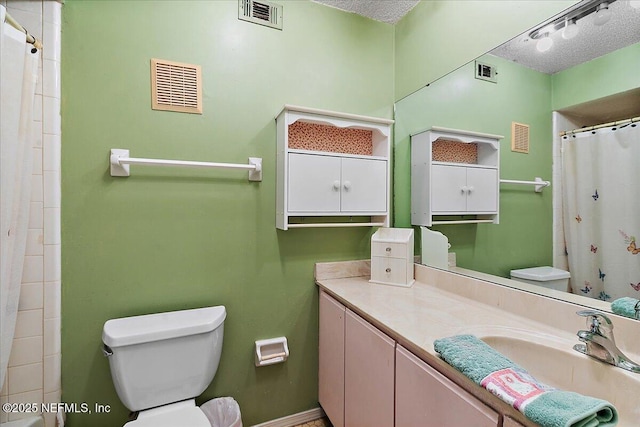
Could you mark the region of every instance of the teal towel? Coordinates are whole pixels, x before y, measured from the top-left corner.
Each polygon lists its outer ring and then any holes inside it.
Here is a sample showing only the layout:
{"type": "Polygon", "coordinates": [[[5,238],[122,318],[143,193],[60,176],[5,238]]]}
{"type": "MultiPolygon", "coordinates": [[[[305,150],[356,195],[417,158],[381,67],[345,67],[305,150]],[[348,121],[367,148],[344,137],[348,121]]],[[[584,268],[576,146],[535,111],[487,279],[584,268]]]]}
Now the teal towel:
{"type": "Polygon", "coordinates": [[[603,400],[570,392],[556,390],[544,384],[538,382],[522,368],[473,335],[459,335],[434,341],[434,349],[448,363],[476,383],[484,387],[520,411],[528,418],[544,427],[599,427],[616,426],[618,419],[617,411],[610,403],[603,400]],[[509,384],[525,384],[524,388],[509,388],[509,384]],[[525,389],[525,393],[517,393],[525,389]]]}
{"type": "Polygon", "coordinates": [[[628,297],[625,297],[614,300],[611,305],[613,313],[635,319],[639,319],[639,311],[636,310],[636,307],[640,308],[640,301],[636,299],[628,297]]]}
{"type": "Polygon", "coordinates": [[[486,376],[496,371],[507,368],[514,368],[518,366],[484,342],[473,335],[459,335],[434,341],[434,350],[448,363],[479,385],[486,376]]]}
{"type": "Polygon", "coordinates": [[[523,413],[528,418],[544,427],[594,427],[615,426],[618,421],[618,416],[614,407],[605,401],[571,392],[555,390],[541,395],[526,406],[523,413]]]}

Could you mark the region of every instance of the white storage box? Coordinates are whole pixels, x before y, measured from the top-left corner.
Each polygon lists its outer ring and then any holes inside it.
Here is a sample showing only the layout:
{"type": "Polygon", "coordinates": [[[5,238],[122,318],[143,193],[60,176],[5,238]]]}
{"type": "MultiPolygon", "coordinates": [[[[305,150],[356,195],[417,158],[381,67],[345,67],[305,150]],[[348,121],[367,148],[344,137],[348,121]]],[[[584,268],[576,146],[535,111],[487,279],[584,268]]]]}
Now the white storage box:
{"type": "Polygon", "coordinates": [[[559,269],[547,266],[542,267],[526,268],[525,269],[511,270],[510,275],[512,279],[540,286],[551,289],[566,291],[568,290],[568,281],[570,277],[570,273],[564,270],[559,269]]]}
{"type": "Polygon", "coordinates": [[[395,228],[380,228],[373,235],[371,241],[371,278],[370,282],[408,287],[412,285],[414,281],[414,240],[413,229],[395,228]]]}

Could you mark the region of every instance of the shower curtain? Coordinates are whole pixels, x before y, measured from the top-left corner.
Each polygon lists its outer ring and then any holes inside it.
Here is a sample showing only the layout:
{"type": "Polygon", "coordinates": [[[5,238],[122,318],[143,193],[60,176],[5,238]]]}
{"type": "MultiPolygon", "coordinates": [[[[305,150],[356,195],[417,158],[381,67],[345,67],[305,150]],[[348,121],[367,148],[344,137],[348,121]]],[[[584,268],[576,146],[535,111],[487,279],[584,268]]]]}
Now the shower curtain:
{"type": "Polygon", "coordinates": [[[31,53],[32,46],[27,44],[25,34],[4,23],[6,11],[4,7],[0,6],[0,22],[2,26],[0,34],[0,331],[0,387],[4,382],[14,334],[26,244],[31,188],[32,147],[33,107],[38,68],[39,52],[31,53]]]}
{"type": "Polygon", "coordinates": [[[565,239],[573,292],[577,294],[608,301],[627,296],[640,299],[640,122],[614,127],[610,127],[564,136],[562,142],[565,239]]]}

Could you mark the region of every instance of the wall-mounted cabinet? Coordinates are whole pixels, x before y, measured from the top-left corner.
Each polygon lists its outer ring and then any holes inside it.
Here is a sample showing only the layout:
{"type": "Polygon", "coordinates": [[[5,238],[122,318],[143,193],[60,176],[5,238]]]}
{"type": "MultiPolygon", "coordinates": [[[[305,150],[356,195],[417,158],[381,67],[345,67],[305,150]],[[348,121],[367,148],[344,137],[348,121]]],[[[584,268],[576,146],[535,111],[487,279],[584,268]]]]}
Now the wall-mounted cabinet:
{"type": "Polygon", "coordinates": [[[392,120],[382,119],[287,105],[277,117],[277,170],[276,227],[283,230],[299,227],[374,226],[390,226],[390,137],[392,120]],[[331,217],[331,221],[314,221],[305,223],[305,217],[331,217]],[[351,222],[350,217],[371,217],[370,222],[351,222]]]}
{"type": "Polygon", "coordinates": [[[500,181],[499,166],[499,141],[503,136],[434,127],[430,129],[411,136],[411,217],[413,225],[427,226],[455,221],[450,219],[438,219],[433,217],[443,216],[474,215],[475,219],[463,222],[489,222],[497,224],[499,219],[499,185],[500,181]]]}

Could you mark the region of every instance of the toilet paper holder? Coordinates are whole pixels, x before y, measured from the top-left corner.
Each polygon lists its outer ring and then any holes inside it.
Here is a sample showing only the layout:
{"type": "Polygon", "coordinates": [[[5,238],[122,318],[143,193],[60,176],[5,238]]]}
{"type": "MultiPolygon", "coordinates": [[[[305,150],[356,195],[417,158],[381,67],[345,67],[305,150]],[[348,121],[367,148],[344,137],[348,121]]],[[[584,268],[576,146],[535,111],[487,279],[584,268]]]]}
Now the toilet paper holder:
{"type": "Polygon", "coordinates": [[[289,351],[286,337],[278,337],[276,338],[260,340],[255,341],[255,367],[270,365],[286,361],[289,356],[289,351]]]}

